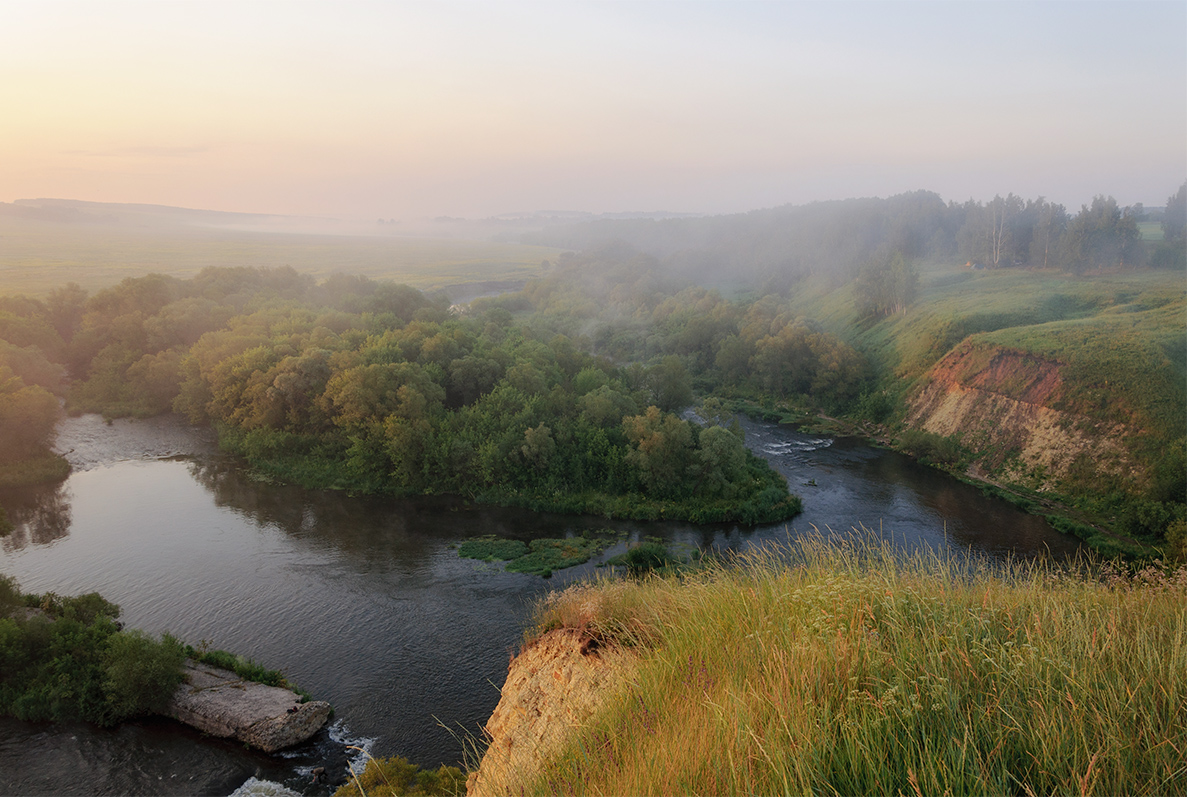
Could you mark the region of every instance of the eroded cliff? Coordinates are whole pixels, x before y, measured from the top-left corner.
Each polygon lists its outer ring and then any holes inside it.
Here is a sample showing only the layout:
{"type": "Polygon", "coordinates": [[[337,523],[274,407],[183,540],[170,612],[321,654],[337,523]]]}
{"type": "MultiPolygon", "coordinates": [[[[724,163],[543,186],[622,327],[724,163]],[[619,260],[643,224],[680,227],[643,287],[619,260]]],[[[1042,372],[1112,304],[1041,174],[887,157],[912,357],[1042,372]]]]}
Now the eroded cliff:
{"type": "Polygon", "coordinates": [[[633,658],[631,654],[617,647],[601,645],[595,637],[580,629],[563,628],[548,632],[525,647],[511,662],[500,700],[485,728],[490,743],[478,770],[470,775],[467,784],[467,797],[491,797],[519,792],[521,785],[539,771],[541,762],[558,751],[570,737],[571,732],[589,719],[602,701],[624,677],[633,658]]]}
{"type": "Polygon", "coordinates": [[[951,351],[931,369],[923,386],[910,397],[906,425],[936,434],[957,437],[965,447],[977,453],[974,475],[997,472],[1004,478],[1039,490],[1050,488],[1084,468],[1138,479],[1142,477],[1123,441],[1137,430],[1123,423],[1102,421],[1074,410],[1060,362],[1005,348],[966,342],[951,351]]]}

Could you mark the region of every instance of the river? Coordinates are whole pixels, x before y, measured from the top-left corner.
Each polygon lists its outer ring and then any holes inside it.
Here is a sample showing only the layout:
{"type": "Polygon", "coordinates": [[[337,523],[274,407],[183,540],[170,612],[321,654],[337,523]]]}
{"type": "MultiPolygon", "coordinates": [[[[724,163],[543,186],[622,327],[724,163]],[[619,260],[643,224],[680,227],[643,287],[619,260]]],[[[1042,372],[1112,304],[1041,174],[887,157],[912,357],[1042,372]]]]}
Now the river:
{"type": "Polygon", "coordinates": [[[816,530],[849,533],[858,525],[905,546],[951,547],[990,557],[1068,556],[1079,546],[1040,520],[903,456],[851,439],[809,435],[771,424],[746,422],[747,444],[784,474],[804,500],[805,512],[789,523],[755,528],[613,521],[475,506],[448,500],[395,501],[260,482],[237,461],[219,452],[208,431],[192,429],[174,418],[106,423],[94,415],[64,420],[56,444],[72,462],[74,473],[60,485],[0,493],[16,530],[0,539],[0,573],[15,577],[26,592],[99,592],[122,607],[121,620],[128,626],[229,650],[279,670],[337,711],[328,729],[298,748],[270,757],[157,718],[105,730],[81,724],[35,724],[0,718],[0,794],[229,794],[244,786],[256,793],[275,792],[278,783],[301,794],[326,794],[326,785],[312,783],[310,771],[321,765],[338,780],[360,754],[403,755],[422,765],[456,764],[495,706],[509,658],[520,641],[534,601],[547,591],[596,574],[596,560],[545,579],[458,557],[454,547],[468,537],[490,533],[527,539],[612,527],[634,540],[650,535],[687,546],[739,549],[816,530]]]}

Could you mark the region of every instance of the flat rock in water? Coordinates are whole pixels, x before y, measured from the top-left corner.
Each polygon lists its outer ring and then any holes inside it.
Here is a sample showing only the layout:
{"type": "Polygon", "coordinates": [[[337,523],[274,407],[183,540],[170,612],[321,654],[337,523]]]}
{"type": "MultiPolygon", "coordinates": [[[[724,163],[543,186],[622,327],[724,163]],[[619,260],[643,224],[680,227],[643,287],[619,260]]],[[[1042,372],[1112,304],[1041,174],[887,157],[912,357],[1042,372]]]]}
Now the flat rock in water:
{"type": "Polygon", "coordinates": [[[185,682],[176,690],[165,711],[167,715],[213,736],[237,739],[269,753],[303,742],[317,732],[327,721],[331,711],[330,705],[322,700],[300,703],[301,697],[289,690],[244,680],[231,671],[192,661],[187,661],[184,672],[185,682]]]}

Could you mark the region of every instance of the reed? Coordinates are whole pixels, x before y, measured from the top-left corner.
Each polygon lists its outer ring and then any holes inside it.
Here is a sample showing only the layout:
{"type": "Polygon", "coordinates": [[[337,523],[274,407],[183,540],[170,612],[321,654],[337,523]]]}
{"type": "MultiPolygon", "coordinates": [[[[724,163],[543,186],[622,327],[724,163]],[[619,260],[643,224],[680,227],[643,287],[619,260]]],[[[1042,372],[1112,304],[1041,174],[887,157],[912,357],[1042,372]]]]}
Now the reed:
{"type": "Polygon", "coordinates": [[[1106,565],[1058,567],[1048,563],[992,565],[949,554],[898,552],[878,543],[829,541],[819,537],[764,550],[683,578],[653,576],[637,581],[605,581],[556,593],[540,609],[535,634],[556,626],[576,626],[643,652],[637,669],[563,752],[527,785],[528,792],[596,794],[1119,794],[1187,794],[1187,569],[1126,572],[1106,565]]]}

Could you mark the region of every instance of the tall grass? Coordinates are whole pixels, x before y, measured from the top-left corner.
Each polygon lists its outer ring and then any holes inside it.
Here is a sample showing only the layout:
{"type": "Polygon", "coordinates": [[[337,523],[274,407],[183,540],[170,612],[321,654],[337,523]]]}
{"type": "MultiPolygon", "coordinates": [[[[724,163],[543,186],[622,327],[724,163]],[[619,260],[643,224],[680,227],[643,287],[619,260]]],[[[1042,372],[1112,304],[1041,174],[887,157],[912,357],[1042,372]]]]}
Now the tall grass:
{"type": "Polygon", "coordinates": [[[659,578],[577,587],[555,595],[540,609],[538,632],[561,625],[581,625],[597,636],[641,649],[640,663],[625,687],[527,788],[538,793],[645,794],[833,793],[838,794],[1187,794],[1187,569],[1168,575],[1153,568],[1131,577],[1103,567],[1074,573],[1045,565],[985,566],[945,555],[899,555],[879,545],[833,543],[814,539],[755,554],[682,580],[659,578]]]}

